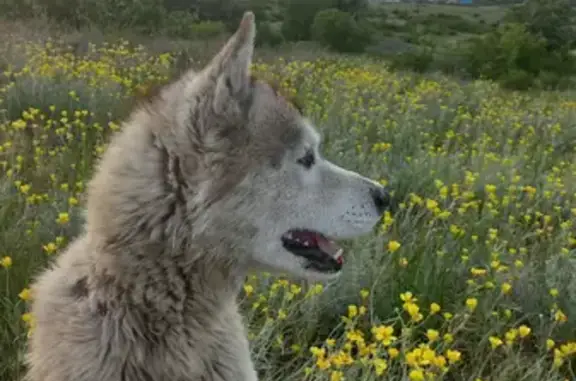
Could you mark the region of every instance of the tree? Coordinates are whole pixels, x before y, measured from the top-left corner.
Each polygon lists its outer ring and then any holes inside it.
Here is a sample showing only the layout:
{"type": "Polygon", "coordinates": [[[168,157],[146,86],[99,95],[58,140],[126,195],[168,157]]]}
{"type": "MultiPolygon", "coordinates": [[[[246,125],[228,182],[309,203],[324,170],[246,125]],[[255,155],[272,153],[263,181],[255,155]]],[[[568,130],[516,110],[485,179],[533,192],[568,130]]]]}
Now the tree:
{"type": "Polygon", "coordinates": [[[548,51],[553,51],[573,46],[576,41],[576,10],[573,4],[568,0],[528,0],[520,5],[514,6],[504,19],[505,22],[519,23],[526,25],[528,31],[534,35],[543,37],[546,41],[546,47],[548,51]]]}
{"type": "Polygon", "coordinates": [[[282,27],[282,33],[287,40],[297,41],[298,40],[309,40],[311,37],[311,27],[314,21],[316,14],[320,11],[331,7],[333,0],[284,0],[284,13],[285,15],[282,27]]]}
{"type": "Polygon", "coordinates": [[[356,21],[350,13],[339,10],[335,8],[320,11],[316,14],[312,28],[313,37],[320,42],[337,51],[344,52],[362,52],[370,42],[370,32],[356,21]]]}

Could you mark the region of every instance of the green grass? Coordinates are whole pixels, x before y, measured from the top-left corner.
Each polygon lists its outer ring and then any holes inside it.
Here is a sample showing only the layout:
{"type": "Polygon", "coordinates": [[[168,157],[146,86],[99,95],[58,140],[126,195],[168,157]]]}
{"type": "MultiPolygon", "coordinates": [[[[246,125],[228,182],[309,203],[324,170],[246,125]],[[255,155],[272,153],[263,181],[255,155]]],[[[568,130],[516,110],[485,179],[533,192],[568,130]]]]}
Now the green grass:
{"type": "MultiPolygon", "coordinates": [[[[240,299],[247,319],[255,362],[263,380],[376,380],[384,370],[388,380],[422,379],[420,375],[435,375],[436,380],[556,380],[575,379],[573,361],[576,350],[576,234],[575,96],[558,93],[508,94],[489,82],[460,83],[444,77],[426,77],[388,72],[384,63],[363,57],[294,58],[286,60],[259,52],[267,61],[255,65],[254,71],[275,77],[303,101],[307,113],[322,131],[326,155],[337,163],[389,184],[401,206],[397,214],[386,216],[378,234],[346,243],[348,264],[340,280],[326,287],[297,283],[264,274],[250,275],[240,299]],[[554,348],[547,347],[547,340],[554,340],[554,348]],[[496,345],[508,339],[511,345],[496,345]]],[[[5,41],[0,89],[0,258],[4,258],[0,273],[0,380],[18,380],[22,375],[22,360],[31,317],[26,314],[26,288],[33,276],[46,266],[79,232],[84,188],[110,134],[129,110],[133,93],[145,91],[149,83],[166,81],[173,70],[174,55],[122,43],[91,48],[83,58],[65,52],[56,39],[51,45],[5,41]]]]}

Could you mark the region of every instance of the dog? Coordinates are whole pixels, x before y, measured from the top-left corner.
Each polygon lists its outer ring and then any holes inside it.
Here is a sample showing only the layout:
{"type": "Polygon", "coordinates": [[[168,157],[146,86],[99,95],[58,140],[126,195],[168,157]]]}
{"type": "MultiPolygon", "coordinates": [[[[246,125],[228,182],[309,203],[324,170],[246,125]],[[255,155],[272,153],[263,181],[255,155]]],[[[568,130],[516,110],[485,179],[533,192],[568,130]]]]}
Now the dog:
{"type": "Polygon", "coordinates": [[[388,191],[378,183],[327,161],[319,151],[320,137],[310,120],[269,84],[250,75],[256,29],[253,12],[245,12],[236,32],[203,70],[183,73],[178,79],[162,88],[155,97],[134,109],[105,151],[87,188],[87,217],[82,231],[61,254],[53,266],[39,275],[33,282],[34,299],[30,308],[37,324],[29,340],[27,380],[32,381],[250,381],[258,380],[236,298],[248,272],[265,270],[319,282],[335,280],[343,267],[343,251],[335,241],[371,233],[391,201],[388,191]]]}

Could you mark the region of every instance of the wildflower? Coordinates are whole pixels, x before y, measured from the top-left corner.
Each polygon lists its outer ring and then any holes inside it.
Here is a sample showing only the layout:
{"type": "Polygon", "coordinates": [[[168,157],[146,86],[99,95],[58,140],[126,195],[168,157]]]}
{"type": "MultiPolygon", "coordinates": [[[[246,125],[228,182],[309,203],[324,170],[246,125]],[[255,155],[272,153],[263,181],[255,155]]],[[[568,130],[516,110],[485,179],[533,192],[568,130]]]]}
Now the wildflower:
{"type": "Polygon", "coordinates": [[[375,372],[378,376],[380,376],[385,372],[388,367],[386,360],[377,358],[373,361],[375,372]]]}
{"type": "Polygon", "coordinates": [[[413,369],[415,370],[411,370],[409,374],[409,379],[412,381],[423,381],[425,380],[425,376],[423,371],[419,369],[413,369]]]}
{"type": "Polygon", "coordinates": [[[387,352],[391,359],[393,359],[399,356],[399,350],[395,348],[389,348],[387,352]]]}
{"type": "Polygon", "coordinates": [[[511,291],[512,287],[509,283],[506,282],[501,285],[501,290],[503,294],[507,294],[511,291]]]}
{"type": "Polygon", "coordinates": [[[550,350],[554,348],[555,344],[554,340],[550,339],[547,339],[546,342],[546,346],[547,350],[550,350]]]}
{"type": "Polygon", "coordinates": [[[439,335],[439,332],[436,330],[432,329],[428,329],[426,333],[426,335],[429,341],[432,342],[438,339],[439,335]]]}
{"type": "Polygon", "coordinates": [[[430,306],[430,314],[433,315],[439,312],[441,309],[440,305],[436,303],[432,303],[430,306]]]}
{"type": "Polygon", "coordinates": [[[475,276],[482,276],[486,275],[487,271],[486,269],[478,268],[473,268],[471,269],[470,270],[471,274],[475,276]]]}
{"type": "Polygon", "coordinates": [[[524,338],[530,335],[532,329],[525,325],[521,325],[518,329],[518,332],[521,338],[524,338]]]}
{"type": "Polygon", "coordinates": [[[69,221],[69,217],[68,213],[64,213],[66,212],[62,213],[59,213],[58,217],[56,220],[57,223],[63,225],[68,223],[69,221]]]}
{"type": "Polygon", "coordinates": [[[353,318],[357,316],[358,314],[358,310],[357,306],[353,305],[349,305],[348,308],[348,316],[349,318],[353,318]]]}
{"type": "Polygon", "coordinates": [[[380,341],[384,346],[389,346],[398,338],[394,336],[394,328],[391,326],[386,326],[382,325],[380,326],[372,327],[371,331],[374,336],[376,340],[380,341]]]}
{"type": "Polygon", "coordinates": [[[27,312],[28,313],[23,313],[21,316],[22,321],[28,325],[28,326],[32,325],[34,320],[34,316],[31,313],[27,312]]]}
{"type": "Polygon", "coordinates": [[[31,292],[29,288],[24,288],[18,295],[20,299],[24,300],[22,301],[27,301],[31,300],[31,292]]]}
{"type": "Polygon", "coordinates": [[[567,317],[562,311],[558,309],[554,314],[554,317],[555,321],[563,323],[566,322],[568,318],[567,317]]]}
{"type": "Polygon", "coordinates": [[[51,242],[47,244],[42,246],[43,250],[49,255],[53,253],[57,250],[57,246],[55,243],[51,242]]]}
{"type": "Polygon", "coordinates": [[[494,349],[502,345],[503,343],[503,341],[499,338],[494,336],[490,336],[492,337],[489,337],[489,341],[491,345],[492,349],[494,349]]]}
{"type": "Polygon", "coordinates": [[[455,350],[447,350],[446,355],[450,363],[455,363],[461,360],[461,354],[459,351],[455,350]]]}
{"type": "Polygon", "coordinates": [[[246,296],[250,296],[253,292],[254,291],[254,287],[252,285],[246,284],[243,288],[246,295],[246,296]]]}
{"type": "Polygon", "coordinates": [[[389,250],[392,254],[393,253],[398,250],[401,247],[401,243],[397,241],[393,240],[388,243],[388,252],[389,250]]]}
{"type": "Polygon", "coordinates": [[[505,333],[506,344],[510,346],[511,345],[512,345],[518,335],[518,330],[516,329],[511,329],[505,333]]]}
{"type": "Polygon", "coordinates": [[[468,298],[465,303],[467,308],[472,312],[476,309],[478,302],[479,301],[475,298],[468,298]]]}
{"type": "Polygon", "coordinates": [[[12,258],[8,256],[4,256],[0,261],[0,265],[5,268],[7,269],[11,267],[13,263],[12,258]]]}
{"type": "Polygon", "coordinates": [[[331,371],[330,381],[342,381],[344,380],[344,376],[342,371],[333,371],[332,373],[331,371]]]}

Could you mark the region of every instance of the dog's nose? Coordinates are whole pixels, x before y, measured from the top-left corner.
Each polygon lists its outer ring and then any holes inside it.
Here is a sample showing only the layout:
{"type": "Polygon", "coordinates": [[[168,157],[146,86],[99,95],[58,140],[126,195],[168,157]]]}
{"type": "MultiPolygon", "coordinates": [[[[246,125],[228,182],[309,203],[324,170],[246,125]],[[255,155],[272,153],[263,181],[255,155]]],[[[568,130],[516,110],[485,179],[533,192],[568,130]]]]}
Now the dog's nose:
{"type": "Polygon", "coordinates": [[[380,186],[381,187],[377,187],[371,188],[370,192],[377,210],[381,215],[390,206],[391,200],[390,194],[388,192],[385,188],[380,186]]]}

